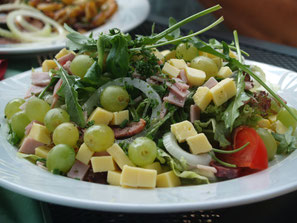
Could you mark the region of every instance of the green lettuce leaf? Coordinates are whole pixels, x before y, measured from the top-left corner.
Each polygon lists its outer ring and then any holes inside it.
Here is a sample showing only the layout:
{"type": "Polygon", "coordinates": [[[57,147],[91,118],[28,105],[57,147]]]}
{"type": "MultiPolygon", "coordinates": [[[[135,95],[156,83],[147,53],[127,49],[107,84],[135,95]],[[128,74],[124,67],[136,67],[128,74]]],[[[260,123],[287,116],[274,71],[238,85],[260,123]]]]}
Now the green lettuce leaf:
{"type": "Polygon", "coordinates": [[[292,135],[293,131],[292,127],[290,127],[288,131],[284,134],[280,134],[272,132],[272,134],[276,140],[277,141],[279,142],[277,150],[278,155],[279,154],[287,154],[292,152],[297,149],[297,137],[292,135]]]}
{"type": "Polygon", "coordinates": [[[45,159],[33,154],[26,154],[18,152],[17,151],[17,155],[18,157],[26,159],[34,164],[36,164],[37,161],[43,161],[44,163],[45,159]]]}

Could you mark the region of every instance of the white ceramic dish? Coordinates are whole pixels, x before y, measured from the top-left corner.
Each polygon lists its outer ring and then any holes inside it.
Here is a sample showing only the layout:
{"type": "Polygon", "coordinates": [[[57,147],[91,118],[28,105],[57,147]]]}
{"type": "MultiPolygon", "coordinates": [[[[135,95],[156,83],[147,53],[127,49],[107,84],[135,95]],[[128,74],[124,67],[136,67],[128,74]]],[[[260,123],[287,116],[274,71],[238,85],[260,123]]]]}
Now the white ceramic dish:
{"type": "MultiPolygon", "coordinates": [[[[121,212],[144,212],[148,213],[169,212],[176,212],[227,207],[251,203],[279,196],[297,189],[297,176],[296,172],[297,164],[297,151],[295,151],[287,157],[279,157],[272,163],[268,169],[251,175],[227,181],[206,185],[180,187],[149,190],[139,189],[129,189],[112,186],[79,181],[60,176],[54,175],[34,165],[27,161],[16,156],[16,149],[6,141],[7,129],[3,115],[3,111],[6,104],[10,99],[18,97],[23,97],[30,83],[30,76],[31,70],[0,82],[0,125],[0,186],[32,198],[57,204],[81,208],[106,211],[121,212]]],[[[263,68],[270,82],[280,85],[279,94],[284,98],[292,105],[297,105],[296,91],[297,89],[297,73],[273,66],[265,64],[252,62],[263,68]]]]}
{"type": "MultiPolygon", "coordinates": [[[[102,32],[107,31],[112,28],[118,28],[122,30],[120,31],[126,32],[132,29],[140,24],[147,18],[150,8],[148,0],[117,0],[119,7],[117,12],[103,25],[91,31],[95,35],[102,32]]],[[[61,39],[63,40],[47,43],[34,43],[12,44],[0,45],[0,55],[7,55],[30,54],[34,54],[43,52],[56,51],[64,47],[65,47],[65,39],[61,39]]],[[[90,32],[85,34],[88,35],[90,32]]]]}

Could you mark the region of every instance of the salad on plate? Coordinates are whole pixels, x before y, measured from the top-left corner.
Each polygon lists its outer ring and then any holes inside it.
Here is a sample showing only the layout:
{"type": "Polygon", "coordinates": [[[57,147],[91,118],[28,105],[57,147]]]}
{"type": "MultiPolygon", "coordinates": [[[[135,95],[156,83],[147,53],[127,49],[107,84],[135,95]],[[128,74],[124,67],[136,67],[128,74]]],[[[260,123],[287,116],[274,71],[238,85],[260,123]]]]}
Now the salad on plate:
{"type": "Polygon", "coordinates": [[[67,34],[67,49],[62,49],[53,60],[44,60],[41,69],[32,69],[32,84],[24,98],[13,99],[5,106],[5,114],[9,128],[8,139],[10,143],[18,147],[18,156],[27,159],[46,171],[80,180],[125,187],[140,188],[171,187],[204,184],[240,177],[266,169],[277,154],[285,156],[296,149],[297,143],[296,137],[297,111],[287,105],[285,100],[271,89],[276,88],[265,81],[265,75],[260,67],[245,64],[246,52],[240,49],[237,33],[234,30],[234,43],[229,44],[212,39],[207,42],[202,41],[198,36],[223,21],[222,17],[202,30],[183,36],[180,30],[181,26],[202,16],[220,9],[219,4],[178,22],[169,18],[169,28],[160,33],[155,33],[153,27],[151,36],[136,35],[135,39],[115,28],[107,34],[84,36],[66,25],[67,34]]]}

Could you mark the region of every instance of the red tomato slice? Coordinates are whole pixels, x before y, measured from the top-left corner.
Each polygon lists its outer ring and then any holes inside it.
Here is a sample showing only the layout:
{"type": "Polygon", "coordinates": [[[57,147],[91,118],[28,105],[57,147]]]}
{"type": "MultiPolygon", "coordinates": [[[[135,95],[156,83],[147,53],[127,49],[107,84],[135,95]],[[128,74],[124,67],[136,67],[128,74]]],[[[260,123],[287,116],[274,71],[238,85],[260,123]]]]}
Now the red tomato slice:
{"type": "Polygon", "coordinates": [[[249,145],[242,150],[238,152],[232,154],[228,154],[224,155],[224,161],[234,164],[238,167],[246,167],[259,170],[266,169],[268,166],[268,160],[267,151],[265,147],[264,143],[261,138],[255,130],[255,129],[246,126],[242,126],[235,129],[233,148],[236,149],[244,145],[249,141],[249,145]]]}

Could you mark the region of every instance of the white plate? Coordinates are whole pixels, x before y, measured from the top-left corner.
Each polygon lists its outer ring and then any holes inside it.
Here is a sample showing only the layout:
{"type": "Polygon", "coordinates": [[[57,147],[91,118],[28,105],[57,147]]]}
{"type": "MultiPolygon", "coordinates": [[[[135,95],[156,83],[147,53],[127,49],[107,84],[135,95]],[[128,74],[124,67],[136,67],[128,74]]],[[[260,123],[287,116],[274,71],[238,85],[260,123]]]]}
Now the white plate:
{"type": "MultiPolygon", "coordinates": [[[[117,0],[118,6],[119,6],[117,12],[103,25],[91,31],[96,35],[101,32],[107,31],[112,28],[119,28],[121,31],[126,32],[132,29],[140,24],[147,18],[150,8],[148,0],[117,0]]],[[[42,52],[56,51],[64,47],[65,47],[65,41],[63,38],[62,40],[48,43],[34,43],[12,44],[0,45],[0,55],[13,55],[29,53],[30,54],[34,54],[42,52]]]]}
{"type": "MultiPolygon", "coordinates": [[[[297,189],[297,151],[295,151],[287,157],[280,157],[270,165],[268,169],[251,175],[227,181],[207,185],[189,186],[149,190],[139,189],[128,189],[114,186],[104,185],[80,181],[60,176],[54,175],[38,167],[23,159],[16,156],[16,149],[6,141],[7,129],[3,116],[3,112],[5,105],[10,99],[23,96],[29,85],[31,70],[0,82],[0,122],[1,126],[0,131],[0,185],[10,190],[39,200],[73,207],[106,211],[123,212],[145,212],[149,213],[166,212],[175,212],[206,209],[212,209],[252,203],[281,195],[297,189]]],[[[290,104],[297,105],[296,91],[297,87],[297,73],[273,66],[260,63],[256,63],[264,69],[270,82],[280,84],[280,95],[287,100],[290,104]]]]}

